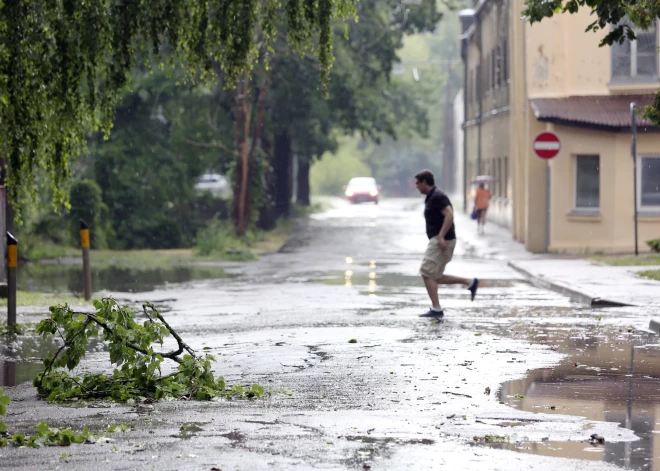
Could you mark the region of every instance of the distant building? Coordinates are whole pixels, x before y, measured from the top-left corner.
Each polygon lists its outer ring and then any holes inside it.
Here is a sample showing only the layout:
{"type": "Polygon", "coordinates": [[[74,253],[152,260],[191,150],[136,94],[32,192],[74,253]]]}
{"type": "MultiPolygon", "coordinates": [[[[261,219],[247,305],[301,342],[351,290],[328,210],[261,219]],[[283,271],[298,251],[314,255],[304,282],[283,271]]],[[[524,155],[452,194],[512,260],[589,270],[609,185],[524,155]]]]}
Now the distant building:
{"type": "MultiPolygon", "coordinates": [[[[638,33],[638,41],[609,48],[597,46],[605,33],[587,33],[584,28],[594,19],[586,8],[573,15],[563,14],[531,26],[520,19],[524,0],[483,0],[472,10],[467,10],[460,15],[463,28],[462,45],[465,69],[464,122],[465,181],[484,174],[493,176],[493,196],[489,218],[512,229],[513,236],[533,251],[572,252],[628,252],[634,248],[634,204],[633,163],[630,152],[630,101],[641,108],[651,103],[658,88],[658,38],[657,25],[650,31],[638,33]],[[532,144],[535,137],[546,129],[555,132],[561,140],[561,152],[547,164],[533,153],[532,144]]],[[[637,120],[638,135],[637,194],[640,250],[648,250],[644,241],[660,236],[660,129],[654,128],[639,116],[637,120]]]]}

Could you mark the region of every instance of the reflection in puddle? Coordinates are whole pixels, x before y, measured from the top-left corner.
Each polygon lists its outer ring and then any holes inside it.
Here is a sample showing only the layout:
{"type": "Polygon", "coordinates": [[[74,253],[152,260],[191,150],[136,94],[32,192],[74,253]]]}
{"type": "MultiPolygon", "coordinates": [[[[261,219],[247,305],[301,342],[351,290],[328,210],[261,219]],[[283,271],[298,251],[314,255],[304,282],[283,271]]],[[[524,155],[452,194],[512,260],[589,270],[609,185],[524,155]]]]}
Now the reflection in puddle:
{"type": "MultiPolygon", "coordinates": [[[[315,281],[330,285],[343,285],[348,288],[366,286],[364,293],[370,296],[397,293],[404,289],[413,287],[423,289],[423,283],[421,279],[418,275],[408,275],[397,273],[379,273],[376,271],[376,265],[375,261],[371,261],[369,265],[369,271],[363,271],[347,269],[343,273],[320,279],[313,279],[310,281],[315,281]]],[[[486,279],[481,281],[481,288],[504,288],[516,286],[528,286],[527,282],[519,280],[506,280],[486,279]]]]}
{"type": "MultiPolygon", "coordinates": [[[[15,386],[25,382],[31,382],[43,369],[43,359],[56,350],[61,344],[55,339],[46,341],[39,337],[28,335],[5,335],[0,338],[0,386],[15,386]]],[[[94,338],[88,340],[87,352],[103,351],[106,345],[98,339],[94,338]]]]}
{"type": "Polygon", "coordinates": [[[524,411],[579,416],[596,421],[614,422],[633,431],[639,438],[638,442],[610,443],[605,436],[605,445],[591,445],[586,441],[591,434],[585,429],[585,442],[555,442],[504,444],[491,445],[527,453],[604,461],[628,468],[660,470],[660,346],[657,342],[657,337],[647,333],[633,333],[614,328],[558,328],[554,327],[527,333],[532,341],[556,346],[559,352],[569,354],[568,358],[556,367],[532,370],[525,379],[504,383],[500,391],[500,400],[524,411]]]}
{"type": "MultiPolygon", "coordinates": [[[[103,290],[122,292],[141,292],[153,290],[157,287],[170,283],[182,283],[190,281],[207,279],[226,278],[227,275],[222,267],[204,266],[176,266],[172,267],[139,270],[114,267],[98,268],[92,268],[93,286],[96,291],[103,290]]],[[[74,265],[49,265],[27,264],[18,267],[18,289],[26,291],[82,293],[82,279],[80,266],[74,265]]]]}

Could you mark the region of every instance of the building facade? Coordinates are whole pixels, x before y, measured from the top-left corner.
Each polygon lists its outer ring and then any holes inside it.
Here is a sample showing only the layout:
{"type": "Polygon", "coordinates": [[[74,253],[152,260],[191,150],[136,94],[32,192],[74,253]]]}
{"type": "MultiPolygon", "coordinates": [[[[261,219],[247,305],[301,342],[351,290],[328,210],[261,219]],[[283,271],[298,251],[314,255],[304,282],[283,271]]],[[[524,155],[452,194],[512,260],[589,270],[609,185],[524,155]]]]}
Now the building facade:
{"type": "MultiPolygon", "coordinates": [[[[585,9],[573,15],[563,14],[531,26],[520,19],[524,0],[483,0],[473,9],[460,15],[463,26],[462,47],[465,74],[464,89],[464,162],[466,183],[478,175],[491,175],[493,198],[488,218],[510,228],[514,237],[524,242],[530,251],[585,253],[630,252],[634,247],[634,206],[636,197],[638,209],[638,243],[640,250],[649,250],[643,241],[660,237],[660,131],[637,115],[637,177],[632,176],[630,103],[634,101],[639,109],[651,103],[660,85],[658,78],[659,48],[657,25],[651,31],[639,32],[636,41],[610,47],[598,47],[604,34],[586,33],[584,27],[592,21],[589,10],[585,9]],[[533,151],[533,139],[542,131],[551,131],[558,135],[562,145],[559,154],[549,162],[538,158],[533,151]]],[[[466,191],[469,202],[471,191],[466,191]]]]}

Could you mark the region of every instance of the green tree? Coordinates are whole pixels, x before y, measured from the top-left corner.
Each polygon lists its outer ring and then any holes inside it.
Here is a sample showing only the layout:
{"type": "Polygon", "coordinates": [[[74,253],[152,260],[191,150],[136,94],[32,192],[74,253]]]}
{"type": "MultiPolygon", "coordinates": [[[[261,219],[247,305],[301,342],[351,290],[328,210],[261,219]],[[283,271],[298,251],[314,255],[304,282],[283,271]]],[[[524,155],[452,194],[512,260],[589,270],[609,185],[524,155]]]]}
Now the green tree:
{"type": "Polygon", "coordinates": [[[72,240],[79,240],[80,220],[84,220],[89,226],[91,243],[92,248],[98,249],[107,248],[108,244],[108,237],[112,238],[112,227],[110,223],[107,205],[104,204],[102,197],[102,191],[99,185],[95,181],[89,180],[79,180],[73,183],[70,192],[70,223],[72,240]]]}
{"type": "Polygon", "coordinates": [[[0,4],[0,154],[7,158],[9,198],[15,202],[36,196],[37,169],[44,169],[54,190],[54,205],[67,201],[64,184],[70,176],[70,162],[84,152],[86,134],[91,130],[110,131],[114,108],[129,84],[130,72],[138,58],[151,51],[157,59],[164,43],[181,58],[189,74],[205,79],[214,75],[214,69],[223,70],[226,86],[233,86],[240,77],[251,69],[258,58],[259,42],[268,45],[274,41],[278,13],[285,16],[289,42],[301,50],[313,49],[319,58],[321,83],[327,82],[333,60],[333,37],[331,27],[335,18],[351,16],[355,10],[353,0],[286,0],[283,5],[279,0],[100,0],[43,2],[19,0],[3,0],[0,4]],[[257,39],[254,31],[262,31],[257,39]]]}
{"type": "Polygon", "coordinates": [[[306,205],[309,201],[309,166],[326,152],[337,150],[337,138],[342,134],[358,134],[365,139],[378,141],[384,136],[396,137],[402,119],[419,133],[424,133],[427,121],[425,112],[412,95],[390,80],[392,66],[398,62],[397,51],[402,47],[404,35],[425,31],[432,31],[442,17],[434,0],[425,0],[417,5],[404,5],[394,1],[363,0],[358,7],[358,22],[346,25],[348,35],[339,23],[334,30],[336,57],[326,95],[322,94],[310,79],[315,73],[315,62],[306,57],[291,56],[274,63],[273,71],[272,122],[275,142],[273,156],[275,174],[279,179],[274,186],[278,193],[275,197],[277,214],[287,214],[290,197],[290,168],[293,155],[297,155],[298,165],[297,200],[306,205]],[[285,145],[277,146],[281,140],[285,145]]]}
{"type": "Polygon", "coordinates": [[[103,196],[114,231],[113,248],[123,249],[142,248],[170,248],[191,246],[195,234],[205,220],[217,213],[226,215],[225,202],[216,198],[201,198],[194,189],[196,178],[208,168],[227,169],[233,158],[232,149],[225,150],[223,142],[231,146],[232,121],[223,112],[227,94],[190,84],[180,85],[181,71],[168,72],[139,70],[134,73],[131,93],[126,94],[115,110],[115,128],[107,141],[100,136],[90,147],[91,155],[82,163],[89,168],[88,173],[102,188],[103,196]]]}
{"type": "MultiPolygon", "coordinates": [[[[627,40],[635,40],[636,36],[632,24],[646,31],[660,16],[660,1],[654,0],[527,0],[523,12],[524,17],[532,24],[560,13],[567,13],[574,14],[581,8],[589,8],[596,19],[586,26],[586,31],[596,32],[602,30],[610,30],[601,40],[600,47],[617,43],[622,43],[627,40]]],[[[660,90],[653,103],[645,108],[645,116],[653,122],[655,126],[660,126],[660,90]]]]}

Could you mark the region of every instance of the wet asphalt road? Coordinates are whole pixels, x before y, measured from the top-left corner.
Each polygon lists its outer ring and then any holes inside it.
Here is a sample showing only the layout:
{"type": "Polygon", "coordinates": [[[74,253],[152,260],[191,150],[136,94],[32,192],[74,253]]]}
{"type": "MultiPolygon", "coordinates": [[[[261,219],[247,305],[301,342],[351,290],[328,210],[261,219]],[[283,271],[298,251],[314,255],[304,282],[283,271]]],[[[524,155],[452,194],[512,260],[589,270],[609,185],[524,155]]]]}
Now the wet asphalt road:
{"type": "MultiPolygon", "coordinates": [[[[427,296],[416,271],[426,244],[421,200],[383,200],[380,205],[342,205],[303,222],[283,250],[251,264],[227,266],[237,278],[181,284],[145,294],[113,293],[128,302],[152,301],[161,307],[171,325],[196,349],[207,347],[218,359],[216,370],[231,384],[261,384],[272,392],[264,401],[164,402],[145,412],[123,404],[80,408],[50,405],[38,400],[27,383],[8,390],[13,399],[7,421],[13,431],[26,431],[40,420],[99,431],[119,422],[136,426],[132,432],[106,434],[113,442],[66,448],[0,449],[0,469],[155,469],[159,470],[338,469],[599,469],[660,469],[653,447],[657,405],[660,398],[660,352],[657,340],[639,329],[648,322],[648,312],[635,308],[600,311],[584,308],[557,294],[532,287],[506,265],[507,258],[521,249],[494,237],[475,238],[468,220],[460,215],[457,226],[459,242],[448,273],[486,280],[474,303],[463,287],[441,287],[440,297],[447,316],[441,323],[421,320],[416,316],[428,308],[427,296]],[[606,445],[595,446],[585,442],[593,432],[606,437],[606,445]],[[195,423],[194,432],[181,433],[182,425],[195,423]],[[484,436],[497,436],[493,445],[481,444],[484,436]]],[[[108,355],[98,352],[90,355],[85,367],[103,369],[108,355]]],[[[38,347],[25,340],[18,350],[24,357],[38,347]]]]}

